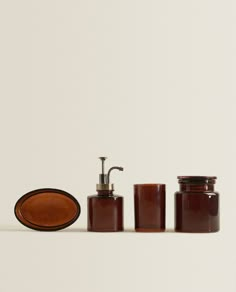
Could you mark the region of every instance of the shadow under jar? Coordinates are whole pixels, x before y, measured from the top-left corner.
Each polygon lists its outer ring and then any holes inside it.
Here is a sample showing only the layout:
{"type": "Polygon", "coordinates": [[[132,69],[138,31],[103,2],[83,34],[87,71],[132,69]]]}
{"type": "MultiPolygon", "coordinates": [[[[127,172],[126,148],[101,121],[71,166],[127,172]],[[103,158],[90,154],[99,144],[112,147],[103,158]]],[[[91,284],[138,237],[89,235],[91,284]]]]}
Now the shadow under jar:
{"type": "Polygon", "coordinates": [[[134,184],[134,196],[135,218],[135,230],[138,232],[161,232],[165,231],[165,184],[134,184]]]}
{"type": "Polygon", "coordinates": [[[179,183],[180,187],[179,191],[175,193],[175,231],[180,232],[194,232],[198,233],[209,232],[215,232],[219,231],[219,193],[214,191],[214,186],[216,177],[204,176],[178,176],[179,183]]]}

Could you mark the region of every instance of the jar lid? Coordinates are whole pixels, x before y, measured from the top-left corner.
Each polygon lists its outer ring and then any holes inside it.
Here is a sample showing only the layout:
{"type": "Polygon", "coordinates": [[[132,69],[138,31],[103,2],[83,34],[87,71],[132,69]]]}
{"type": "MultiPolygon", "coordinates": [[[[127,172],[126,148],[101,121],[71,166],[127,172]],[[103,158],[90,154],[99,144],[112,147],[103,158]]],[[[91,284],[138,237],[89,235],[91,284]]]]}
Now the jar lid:
{"type": "Polygon", "coordinates": [[[74,223],[78,218],[80,214],[81,210],[80,206],[78,202],[73,196],[66,192],[58,189],[46,188],[42,189],[39,189],[29,192],[24,195],[16,202],[14,212],[15,210],[15,215],[19,222],[28,227],[35,230],[44,231],[54,231],[62,229],[67,227],[74,223]]]}
{"type": "Polygon", "coordinates": [[[195,184],[200,183],[215,183],[215,180],[218,178],[215,176],[178,176],[179,183],[191,183],[195,184]]]}

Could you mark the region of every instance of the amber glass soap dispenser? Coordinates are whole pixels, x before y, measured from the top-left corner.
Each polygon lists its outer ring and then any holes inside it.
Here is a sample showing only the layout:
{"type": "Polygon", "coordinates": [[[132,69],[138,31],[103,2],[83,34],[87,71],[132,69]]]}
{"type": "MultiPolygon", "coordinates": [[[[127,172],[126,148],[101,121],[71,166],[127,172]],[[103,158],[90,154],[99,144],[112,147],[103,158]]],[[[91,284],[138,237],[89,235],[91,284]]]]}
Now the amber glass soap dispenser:
{"type": "Polygon", "coordinates": [[[102,164],[102,172],[99,176],[99,183],[96,188],[97,190],[97,195],[89,196],[87,200],[88,208],[88,231],[101,232],[110,232],[123,231],[123,197],[113,194],[114,189],[114,185],[110,183],[110,177],[111,171],[116,169],[122,171],[123,171],[123,167],[111,167],[106,175],[104,169],[104,162],[106,159],[106,157],[100,157],[102,164]]]}

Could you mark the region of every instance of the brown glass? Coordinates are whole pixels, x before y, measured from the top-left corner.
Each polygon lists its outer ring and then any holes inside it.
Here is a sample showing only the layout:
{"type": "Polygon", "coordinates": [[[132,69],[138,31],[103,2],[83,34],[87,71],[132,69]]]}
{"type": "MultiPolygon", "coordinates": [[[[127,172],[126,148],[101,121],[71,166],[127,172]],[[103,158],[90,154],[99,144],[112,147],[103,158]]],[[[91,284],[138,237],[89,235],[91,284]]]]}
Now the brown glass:
{"type": "Polygon", "coordinates": [[[138,232],[161,232],[165,231],[165,184],[135,184],[134,187],[134,196],[135,218],[135,230],[138,232]]]}
{"type": "Polygon", "coordinates": [[[219,231],[219,193],[214,191],[214,186],[216,177],[205,177],[179,176],[180,191],[175,193],[175,230],[179,232],[215,232],[219,231]]]}
{"type": "Polygon", "coordinates": [[[15,215],[18,220],[24,225],[32,229],[44,231],[55,231],[67,227],[76,221],[80,214],[80,206],[77,200],[71,195],[64,191],[56,189],[40,189],[32,191],[26,194],[20,198],[17,202],[15,206],[15,215]]]}
{"type": "Polygon", "coordinates": [[[87,201],[88,205],[88,231],[103,232],[110,232],[123,231],[123,197],[121,196],[113,195],[113,191],[98,191],[98,195],[89,196],[87,201]]]}

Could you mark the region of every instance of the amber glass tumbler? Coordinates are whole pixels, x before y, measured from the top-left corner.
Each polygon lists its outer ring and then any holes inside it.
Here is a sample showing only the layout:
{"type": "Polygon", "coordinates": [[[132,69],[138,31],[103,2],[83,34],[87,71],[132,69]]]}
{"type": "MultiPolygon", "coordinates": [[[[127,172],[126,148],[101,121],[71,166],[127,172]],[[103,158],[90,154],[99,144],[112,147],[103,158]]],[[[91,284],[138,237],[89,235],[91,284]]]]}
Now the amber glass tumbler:
{"type": "Polygon", "coordinates": [[[165,184],[134,184],[134,196],[135,218],[135,230],[138,232],[160,232],[165,231],[165,184]]]}
{"type": "Polygon", "coordinates": [[[175,193],[175,230],[179,232],[214,232],[219,231],[219,194],[214,191],[214,186],[216,177],[202,176],[179,176],[178,178],[180,187],[179,191],[175,193]]]}

